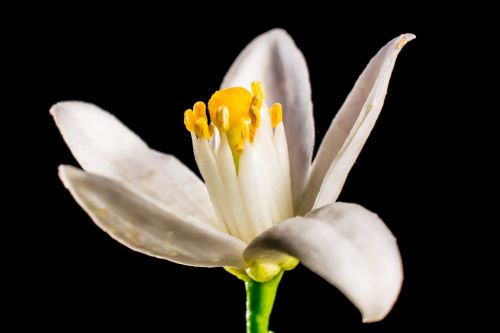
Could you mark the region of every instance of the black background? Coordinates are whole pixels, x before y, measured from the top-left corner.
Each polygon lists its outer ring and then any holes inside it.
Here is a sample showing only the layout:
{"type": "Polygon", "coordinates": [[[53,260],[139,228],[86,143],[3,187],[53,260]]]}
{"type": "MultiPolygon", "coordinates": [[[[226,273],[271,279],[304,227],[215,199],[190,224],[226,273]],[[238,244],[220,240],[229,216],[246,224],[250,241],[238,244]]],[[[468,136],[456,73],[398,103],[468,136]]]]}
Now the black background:
{"type": "MultiPolygon", "coordinates": [[[[227,68],[250,39],[274,27],[286,28],[304,54],[310,70],[318,144],[356,79],[370,59],[386,42],[402,33],[413,32],[418,38],[407,45],[398,58],[383,112],[351,173],[339,200],[358,203],[379,214],[398,239],[404,263],[405,279],[401,295],[392,312],[380,323],[364,325],[357,310],[339,291],[302,266],[286,274],[281,284],[270,325],[277,332],[399,332],[414,329],[450,329],[468,324],[481,306],[471,298],[475,292],[467,282],[478,263],[467,254],[472,245],[462,240],[467,219],[458,198],[469,181],[464,175],[456,154],[467,147],[474,125],[462,126],[468,112],[465,95],[460,89],[470,69],[467,50],[479,43],[468,22],[478,18],[473,12],[457,14],[452,7],[438,13],[430,7],[407,17],[410,7],[394,9],[382,16],[368,8],[347,11],[299,10],[293,15],[253,8],[249,9],[226,14],[215,8],[199,16],[185,10],[115,8],[111,11],[100,8],[60,8],[41,16],[34,10],[7,27],[7,44],[12,58],[5,63],[9,93],[16,98],[10,112],[23,118],[15,126],[14,155],[23,169],[23,177],[17,177],[17,190],[10,195],[22,217],[16,220],[17,249],[9,252],[15,294],[9,308],[22,318],[16,324],[72,331],[78,328],[112,329],[133,328],[140,332],[152,331],[171,332],[244,332],[244,285],[221,269],[204,269],[181,266],[136,253],[118,244],[95,226],[64,189],[57,176],[58,164],[76,164],[47,111],[52,104],[62,100],[85,100],[109,110],[143,138],[151,147],[174,155],[196,171],[190,139],[183,125],[183,111],[199,100],[206,101],[218,87],[227,68]],[[461,217],[451,213],[460,208],[461,217]],[[28,123],[28,129],[17,125],[28,123]]],[[[476,328],[483,320],[473,320],[476,328]]]]}

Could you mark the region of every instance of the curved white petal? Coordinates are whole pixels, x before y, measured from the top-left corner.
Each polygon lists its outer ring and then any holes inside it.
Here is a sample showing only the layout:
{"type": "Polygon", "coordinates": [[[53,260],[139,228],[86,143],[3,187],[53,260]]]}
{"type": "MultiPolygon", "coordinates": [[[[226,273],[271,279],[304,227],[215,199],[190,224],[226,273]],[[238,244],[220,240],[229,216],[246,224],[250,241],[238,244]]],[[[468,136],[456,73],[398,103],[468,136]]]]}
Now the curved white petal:
{"type": "Polygon", "coordinates": [[[273,201],[268,197],[274,193],[270,187],[274,180],[268,170],[263,170],[269,162],[263,160],[262,152],[254,148],[250,143],[246,142],[243,153],[241,154],[239,163],[238,180],[241,195],[244,204],[247,210],[247,224],[253,232],[249,238],[245,239],[248,243],[265,230],[273,225],[273,208],[277,208],[273,201]]]}
{"type": "Polygon", "coordinates": [[[284,30],[274,29],[255,38],[240,54],[230,68],[222,83],[222,88],[237,86],[242,86],[249,89],[251,82],[256,80],[261,81],[264,87],[266,96],[265,102],[268,106],[277,101],[283,105],[283,114],[289,153],[292,185],[294,204],[297,205],[301,197],[309,171],[314,144],[314,123],[312,110],[311,91],[307,66],[304,57],[291,38],[284,30]]]}
{"type": "Polygon", "coordinates": [[[95,223],[112,237],[124,245],[136,251],[182,264],[203,267],[213,267],[228,266],[245,267],[241,256],[245,243],[208,225],[192,217],[185,217],[176,215],[161,208],[125,184],[108,178],[85,172],[79,169],[69,166],[60,166],[59,175],[65,186],[71,193],[80,206],[86,211],[95,223]]]}
{"type": "Polygon", "coordinates": [[[278,202],[280,202],[281,212],[280,220],[274,223],[278,223],[294,215],[291,188],[290,171],[286,136],[283,123],[280,123],[275,129],[273,139],[277,164],[277,169],[281,190],[277,199],[278,202]]]}
{"type": "Polygon", "coordinates": [[[214,207],[218,215],[218,219],[224,223],[227,229],[230,234],[244,240],[246,239],[244,235],[248,234],[248,225],[245,223],[246,219],[245,208],[241,199],[238,187],[236,171],[234,165],[233,159],[225,136],[220,142],[218,152],[215,153],[210,143],[204,139],[197,139],[194,133],[192,139],[194,155],[201,174],[205,181],[214,207]]]}
{"type": "Polygon", "coordinates": [[[272,260],[279,262],[283,260],[283,253],[296,257],[307,267],[340,289],[357,307],[361,311],[364,322],[371,322],[383,319],[391,309],[397,298],[401,287],[403,276],[401,260],[396,240],[384,223],[377,216],[359,205],[337,202],[312,212],[307,217],[296,217],[283,222],[264,233],[251,243],[244,253],[245,260],[249,261],[257,259],[272,260]]]}
{"type": "Polygon", "coordinates": [[[380,113],[397,56],[405,43],[416,37],[410,34],[405,34],[394,39],[384,46],[370,62],[357,81],[353,89],[337,114],[321,144],[314,161],[308,185],[300,212],[305,212],[335,201],[340,193],[348,174],[368,137],[380,113]]]}
{"type": "Polygon", "coordinates": [[[151,149],[136,135],[111,114],[94,105],[81,102],[61,102],[54,105],[50,111],[67,144],[80,165],[87,171],[133,185],[140,192],[161,205],[165,205],[170,209],[174,207],[182,214],[192,216],[210,224],[225,232],[225,228],[217,221],[205,186],[201,180],[175,157],[157,152],[151,149]]]}

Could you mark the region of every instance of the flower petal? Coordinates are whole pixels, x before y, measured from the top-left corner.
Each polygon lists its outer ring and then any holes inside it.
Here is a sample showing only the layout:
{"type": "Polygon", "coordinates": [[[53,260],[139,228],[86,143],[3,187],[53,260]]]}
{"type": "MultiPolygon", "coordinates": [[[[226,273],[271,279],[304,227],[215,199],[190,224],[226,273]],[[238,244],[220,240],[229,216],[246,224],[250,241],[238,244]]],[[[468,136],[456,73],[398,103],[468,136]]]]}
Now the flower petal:
{"type": "Polygon", "coordinates": [[[403,277],[401,259],[395,238],[379,217],[359,205],[337,202],[311,212],[308,216],[289,219],[270,229],[253,241],[244,252],[246,262],[258,259],[281,262],[286,254],[296,257],[307,267],[340,289],[357,307],[361,311],[364,322],[371,322],[383,319],[391,309],[397,298],[401,287],[403,277]]]}
{"type": "Polygon", "coordinates": [[[242,258],[242,253],[245,243],[233,237],[221,232],[191,216],[182,217],[165,210],[135,191],[127,185],[108,178],[85,172],[77,168],[62,165],[59,170],[59,175],[65,186],[71,193],[80,206],[87,212],[95,223],[112,237],[124,245],[136,251],[156,257],[187,265],[203,267],[213,267],[228,266],[245,267],[242,258]]]}
{"type": "Polygon", "coordinates": [[[232,155],[227,139],[223,133],[224,137],[220,142],[217,154],[209,141],[196,138],[195,134],[192,134],[192,139],[194,155],[201,174],[204,179],[210,194],[212,202],[220,221],[224,222],[227,229],[230,234],[245,241],[249,226],[246,222],[245,208],[238,189],[237,176],[232,155]]]}
{"type": "Polygon", "coordinates": [[[151,149],[137,136],[112,115],[96,106],[91,104],[80,102],[61,102],[53,106],[50,111],[67,144],[82,167],[87,171],[133,185],[143,195],[163,206],[174,207],[184,215],[191,215],[214,226],[224,232],[226,228],[217,221],[205,185],[197,176],[173,156],[160,153],[151,149]]]}
{"type": "Polygon", "coordinates": [[[390,41],[386,46],[382,48],[370,62],[359,78],[344,104],[335,117],[319,148],[318,153],[314,161],[305,196],[300,211],[302,213],[335,201],[340,193],[348,174],[368,137],[377,119],[383,105],[390,77],[398,54],[405,43],[416,37],[410,34],[405,34],[390,41]]]}
{"type": "Polygon", "coordinates": [[[283,111],[284,123],[289,152],[292,186],[294,203],[296,207],[301,197],[309,171],[314,144],[314,123],[312,110],[311,91],[307,66],[304,57],[291,38],[284,30],[274,29],[255,38],[240,54],[230,68],[222,83],[222,88],[241,86],[249,88],[252,81],[261,81],[264,87],[266,96],[265,103],[271,106],[275,101],[283,104],[283,111]]]}

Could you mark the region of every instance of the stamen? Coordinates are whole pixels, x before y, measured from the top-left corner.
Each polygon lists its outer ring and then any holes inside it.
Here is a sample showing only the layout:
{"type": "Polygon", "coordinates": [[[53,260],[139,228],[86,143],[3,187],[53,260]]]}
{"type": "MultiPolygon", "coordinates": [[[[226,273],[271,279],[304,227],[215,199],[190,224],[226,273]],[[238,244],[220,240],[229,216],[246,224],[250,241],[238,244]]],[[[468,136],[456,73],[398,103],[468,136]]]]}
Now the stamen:
{"type": "Polygon", "coordinates": [[[256,81],[251,83],[251,93],[246,89],[242,87],[236,87],[224,89],[215,92],[211,97],[208,103],[208,109],[212,125],[208,126],[209,122],[206,113],[207,106],[202,102],[195,103],[192,109],[186,111],[184,117],[185,126],[190,131],[195,133],[198,138],[203,138],[210,139],[214,130],[213,126],[219,128],[219,134],[226,133],[229,145],[231,149],[236,166],[238,166],[239,157],[243,151],[246,139],[253,143],[256,131],[261,126],[261,116],[260,112],[265,98],[263,86],[260,82],[256,81]]]}
{"type": "Polygon", "coordinates": [[[229,115],[230,117],[229,109],[224,105],[223,105],[218,108],[215,119],[215,124],[219,129],[220,130],[226,132],[229,128],[229,115]]]}
{"type": "Polygon", "coordinates": [[[237,143],[236,147],[237,153],[241,154],[244,148],[245,141],[249,139],[250,135],[250,128],[248,123],[243,117],[240,121],[240,131],[241,138],[240,142],[237,143]]]}
{"type": "Polygon", "coordinates": [[[253,81],[251,85],[253,96],[252,102],[252,106],[255,106],[257,112],[260,111],[264,98],[265,98],[264,91],[262,84],[258,81],[253,81]]]}
{"type": "Polygon", "coordinates": [[[249,115],[250,115],[251,124],[254,128],[258,128],[260,126],[261,118],[260,111],[257,107],[252,105],[250,109],[249,115]]]}
{"type": "Polygon", "coordinates": [[[279,125],[278,124],[282,122],[282,105],[279,103],[275,103],[271,106],[270,111],[270,115],[272,127],[275,128],[279,125]]]}
{"type": "Polygon", "coordinates": [[[184,122],[185,126],[188,131],[193,132],[194,130],[194,129],[196,118],[193,112],[193,110],[189,109],[184,112],[184,122]]]}
{"type": "Polygon", "coordinates": [[[244,140],[249,138],[249,126],[248,122],[244,119],[242,119],[240,120],[241,128],[241,139],[244,140]]]}
{"type": "Polygon", "coordinates": [[[202,102],[198,102],[194,104],[193,109],[189,109],[185,111],[184,116],[184,123],[188,131],[195,133],[198,139],[203,138],[210,140],[213,134],[214,130],[213,125],[208,126],[208,121],[206,113],[206,105],[202,102]]]}
{"type": "Polygon", "coordinates": [[[196,119],[200,118],[204,118],[207,119],[206,112],[206,107],[205,103],[198,101],[200,102],[196,102],[193,107],[194,113],[196,117],[196,119]]]}
{"type": "MultiPolygon", "coordinates": [[[[211,138],[211,132],[208,126],[206,118],[201,117],[196,120],[194,126],[194,132],[198,138],[202,138],[203,137],[208,140],[211,138]]],[[[213,129],[212,132],[213,134],[213,129]]]]}
{"type": "Polygon", "coordinates": [[[211,139],[215,130],[215,126],[213,124],[209,124],[211,125],[208,125],[209,137],[208,139],[211,139]]]}

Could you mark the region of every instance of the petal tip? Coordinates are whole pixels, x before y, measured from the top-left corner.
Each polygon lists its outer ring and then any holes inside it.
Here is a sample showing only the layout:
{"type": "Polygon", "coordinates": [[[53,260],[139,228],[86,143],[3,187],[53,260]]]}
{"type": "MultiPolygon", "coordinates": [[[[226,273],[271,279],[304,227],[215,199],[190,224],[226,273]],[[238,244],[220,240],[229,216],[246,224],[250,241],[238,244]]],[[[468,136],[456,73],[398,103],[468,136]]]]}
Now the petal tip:
{"type": "Polygon", "coordinates": [[[65,101],[60,101],[51,106],[50,110],[49,108],[49,113],[55,118],[57,117],[58,113],[60,113],[62,109],[63,109],[68,106],[68,104],[72,103],[73,102],[65,101]]]}
{"type": "Polygon", "coordinates": [[[382,311],[377,311],[372,313],[368,313],[362,312],[362,322],[366,324],[367,323],[371,323],[378,322],[384,319],[389,313],[392,309],[392,305],[382,311]]]}
{"type": "Polygon", "coordinates": [[[69,188],[69,178],[77,174],[78,170],[78,169],[72,166],[63,164],[58,166],[58,175],[63,184],[66,188],[69,188]]]}
{"type": "Polygon", "coordinates": [[[49,110],[49,112],[53,117],[57,119],[60,113],[63,112],[68,112],[68,110],[72,110],[78,107],[95,107],[95,105],[90,103],[79,101],[73,101],[69,100],[71,101],[62,101],[58,102],[51,106],[49,110]]]}
{"type": "Polygon", "coordinates": [[[62,164],[58,166],[58,174],[61,179],[66,176],[66,174],[70,168],[70,166],[62,164]]]}
{"type": "Polygon", "coordinates": [[[51,106],[49,110],[50,115],[53,117],[57,124],[60,119],[62,114],[63,113],[68,111],[64,111],[67,110],[71,109],[71,106],[79,102],[71,101],[60,101],[51,106]]]}
{"type": "Polygon", "coordinates": [[[51,116],[56,117],[56,113],[57,113],[58,106],[60,102],[55,104],[50,107],[49,112],[51,116]]]}
{"type": "Polygon", "coordinates": [[[382,320],[385,316],[363,316],[362,319],[362,321],[364,324],[377,322],[382,320]]]}
{"type": "Polygon", "coordinates": [[[410,41],[416,38],[416,35],[409,33],[405,33],[407,34],[403,34],[397,38],[396,47],[396,49],[400,49],[404,46],[410,41]]]}
{"type": "Polygon", "coordinates": [[[285,43],[285,45],[292,44],[290,45],[296,46],[296,45],[293,38],[292,37],[285,29],[281,28],[274,28],[272,29],[267,31],[256,37],[255,40],[267,40],[268,42],[280,44],[278,43],[285,43]]]}
{"type": "MultiPolygon", "coordinates": [[[[382,320],[390,313],[398,299],[400,294],[403,281],[404,278],[402,264],[399,271],[399,276],[393,286],[385,295],[387,296],[384,301],[376,305],[362,308],[358,307],[362,315],[362,323],[370,323],[377,322],[382,320]]],[[[379,298],[383,299],[384,297],[379,298]]]]}
{"type": "MultiPolygon", "coordinates": [[[[369,312],[371,313],[362,312],[362,322],[366,324],[367,323],[371,323],[378,322],[382,320],[389,314],[392,309],[392,304],[389,308],[379,309],[379,311],[369,312]]],[[[393,303],[395,303],[395,299],[393,303]]]]}
{"type": "Polygon", "coordinates": [[[263,33],[262,35],[282,36],[290,37],[290,36],[286,30],[282,28],[277,27],[267,31],[268,32],[263,33]]]}

